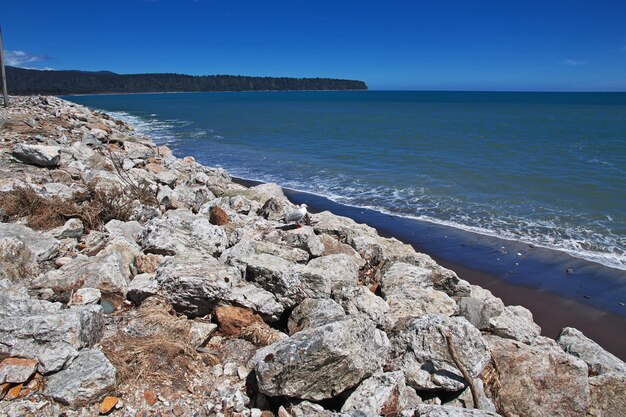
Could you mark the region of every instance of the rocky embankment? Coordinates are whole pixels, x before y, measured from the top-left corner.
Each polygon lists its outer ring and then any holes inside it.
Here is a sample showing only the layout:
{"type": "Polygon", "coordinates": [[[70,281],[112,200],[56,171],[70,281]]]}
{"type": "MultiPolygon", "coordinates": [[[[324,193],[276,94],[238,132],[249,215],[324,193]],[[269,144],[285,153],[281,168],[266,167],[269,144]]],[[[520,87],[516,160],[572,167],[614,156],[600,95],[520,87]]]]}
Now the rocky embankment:
{"type": "Polygon", "coordinates": [[[519,306],[506,306],[488,291],[470,284],[398,240],[379,237],[374,229],[328,212],[311,215],[307,225],[298,229],[281,221],[294,208],[277,185],[269,184],[246,188],[233,182],[225,171],[199,165],[190,157],[177,159],[166,146],[157,146],[123,122],[54,97],[13,97],[10,108],[0,110],[0,415],[228,416],[622,416],[626,407],[626,365],[575,329],[565,328],[556,341],[542,336],[529,311],[519,306]]]}

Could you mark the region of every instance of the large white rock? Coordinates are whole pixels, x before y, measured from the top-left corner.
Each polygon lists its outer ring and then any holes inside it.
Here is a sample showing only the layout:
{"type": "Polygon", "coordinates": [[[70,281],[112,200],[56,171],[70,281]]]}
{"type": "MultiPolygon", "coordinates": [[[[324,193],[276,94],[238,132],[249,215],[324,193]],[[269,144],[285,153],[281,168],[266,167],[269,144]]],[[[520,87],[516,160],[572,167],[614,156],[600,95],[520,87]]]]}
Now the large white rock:
{"type": "Polygon", "coordinates": [[[369,319],[362,317],[346,317],[345,319],[299,332],[288,339],[277,342],[258,351],[253,360],[260,392],[270,396],[286,396],[303,399],[320,400],[334,397],[347,389],[358,385],[362,380],[379,371],[387,355],[388,343],[386,335],[375,327],[369,319]]]}
{"type": "Polygon", "coordinates": [[[13,155],[21,161],[25,163],[45,167],[54,167],[60,164],[60,148],[56,146],[38,145],[31,145],[20,143],[18,143],[13,146],[13,155]]]}
{"type": "Polygon", "coordinates": [[[588,338],[581,332],[575,328],[567,327],[562,330],[557,339],[557,342],[564,351],[576,357],[581,359],[587,364],[592,375],[599,375],[612,372],[626,373],[626,363],[604,349],[594,341],[588,338]]]}

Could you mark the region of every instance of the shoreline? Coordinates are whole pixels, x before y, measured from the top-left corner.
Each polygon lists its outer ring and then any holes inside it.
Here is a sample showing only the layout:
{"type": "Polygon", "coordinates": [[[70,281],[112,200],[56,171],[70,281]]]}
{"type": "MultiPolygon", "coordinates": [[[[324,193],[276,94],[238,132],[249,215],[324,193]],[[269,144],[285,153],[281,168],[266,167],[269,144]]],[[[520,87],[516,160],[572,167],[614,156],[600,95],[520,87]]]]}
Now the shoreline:
{"type": "MultiPolygon", "coordinates": [[[[414,247],[416,251],[428,254],[439,264],[456,272],[460,278],[489,290],[507,305],[522,305],[530,310],[536,323],[542,328],[542,334],[555,339],[563,327],[576,327],[596,341],[605,349],[622,359],[626,359],[626,340],[621,335],[626,326],[626,307],[619,303],[626,299],[626,282],[620,282],[620,270],[597,264],[598,268],[589,268],[590,262],[553,249],[536,247],[520,242],[491,237],[423,221],[386,214],[378,211],[345,205],[315,194],[283,188],[285,195],[295,204],[306,203],[312,213],[328,210],[334,214],[347,217],[375,228],[381,236],[395,238],[414,247]],[[493,253],[498,246],[496,242],[504,244],[506,253],[493,253]],[[569,267],[573,267],[573,273],[566,272],[569,267]],[[589,286],[604,283],[594,288],[589,286]],[[517,270],[507,270],[514,266],[517,270]]],[[[258,185],[264,182],[233,177],[233,181],[247,187],[258,185]]]]}

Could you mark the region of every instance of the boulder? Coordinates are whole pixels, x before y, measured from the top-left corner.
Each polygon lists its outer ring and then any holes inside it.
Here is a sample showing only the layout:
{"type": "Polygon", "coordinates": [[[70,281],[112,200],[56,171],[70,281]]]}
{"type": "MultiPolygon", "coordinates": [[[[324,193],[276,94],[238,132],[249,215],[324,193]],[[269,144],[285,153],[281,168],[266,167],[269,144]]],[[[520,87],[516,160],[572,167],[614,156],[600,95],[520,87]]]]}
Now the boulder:
{"type": "Polygon", "coordinates": [[[69,304],[73,306],[77,306],[92,305],[96,304],[100,301],[101,297],[101,291],[97,289],[93,288],[80,288],[73,293],[69,304]]]}
{"type": "Polygon", "coordinates": [[[406,410],[401,413],[401,417],[500,417],[500,415],[496,413],[488,411],[476,409],[467,409],[443,405],[436,405],[422,404],[415,408],[406,410]]]}
{"type": "Polygon", "coordinates": [[[92,346],[102,337],[103,327],[103,318],[100,306],[87,306],[68,309],[61,309],[61,304],[31,299],[24,295],[16,295],[9,293],[1,293],[0,298],[0,353],[39,360],[38,371],[43,374],[59,370],[70,361],[76,357],[79,349],[92,346]]]}
{"type": "Polygon", "coordinates": [[[104,227],[108,233],[110,237],[115,238],[122,238],[126,240],[131,243],[136,243],[137,241],[142,235],[144,231],[144,227],[140,223],[136,221],[130,221],[124,222],[119,220],[113,219],[108,222],[104,227]]]}
{"type": "Polygon", "coordinates": [[[190,211],[185,209],[167,211],[161,218],[152,219],[148,224],[140,240],[144,252],[166,255],[173,255],[187,253],[192,251],[209,255],[213,255],[226,249],[227,243],[227,237],[222,227],[210,224],[209,219],[203,216],[194,214],[190,211]]]}
{"type": "MultiPolygon", "coordinates": [[[[59,242],[48,234],[35,232],[30,228],[21,224],[13,223],[0,223],[0,246],[5,239],[11,239],[14,241],[21,242],[23,250],[30,254],[29,261],[35,263],[44,262],[52,259],[58,254],[59,246],[59,242]]],[[[9,262],[15,254],[11,252],[8,253],[0,251],[0,262],[9,262]]]]}
{"type": "Polygon", "coordinates": [[[267,200],[259,210],[257,214],[270,221],[280,221],[285,219],[294,209],[292,204],[285,198],[280,198],[272,197],[267,200]]]}
{"type": "Polygon", "coordinates": [[[434,272],[428,269],[401,262],[397,262],[390,267],[381,279],[381,294],[389,306],[388,322],[390,327],[402,320],[412,317],[417,317],[427,314],[434,314],[448,316],[455,314],[456,310],[456,303],[445,293],[434,288],[433,280],[434,272]]]}
{"type": "Polygon", "coordinates": [[[490,291],[472,284],[470,296],[461,298],[458,302],[459,315],[463,316],[474,326],[481,330],[486,330],[490,328],[490,319],[497,317],[504,311],[505,306],[501,299],[494,296],[490,291]]]}
{"type": "Polygon", "coordinates": [[[3,360],[0,364],[0,385],[6,383],[18,384],[23,383],[29,380],[31,376],[37,371],[38,360],[33,359],[9,357],[3,360]]]}
{"type": "Polygon", "coordinates": [[[534,323],[532,313],[527,309],[521,306],[507,306],[501,314],[489,320],[489,331],[495,335],[505,338],[518,340],[527,344],[531,344],[536,337],[540,335],[541,329],[538,325],[534,323]]]}
{"type": "Polygon", "coordinates": [[[590,396],[589,408],[587,411],[587,416],[602,417],[623,416],[626,409],[626,373],[605,373],[601,375],[589,378],[590,396]]]}
{"type": "Polygon", "coordinates": [[[31,285],[35,288],[51,288],[57,291],[66,291],[86,287],[95,288],[106,294],[126,294],[130,276],[129,264],[123,253],[118,252],[102,253],[92,257],[78,257],[67,263],[57,270],[53,270],[33,280],[31,285]]]}
{"type": "Polygon", "coordinates": [[[143,273],[135,276],[130,282],[127,288],[127,298],[136,304],[139,305],[147,298],[157,294],[159,289],[159,284],[155,277],[155,274],[143,273]]]}
{"type": "Polygon", "coordinates": [[[339,216],[333,214],[328,211],[324,211],[320,213],[312,214],[311,218],[314,229],[317,234],[326,234],[335,237],[341,242],[352,245],[353,239],[359,236],[377,236],[377,233],[375,229],[364,224],[360,224],[347,217],[339,216]]]}
{"type": "Polygon", "coordinates": [[[345,316],[345,312],[341,306],[331,299],[317,299],[307,298],[302,301],[290,314],[287,325],[290,336],[304,329],[317,327],[337,320],[345,316]]]}
{"type": "Polygon", "coordinates": [[[225,197],[242,196],[249,200],[253,200],[259,204],[258,208],[265,204],[270,198],[284,199],[285,197],[281,187],[276,184],[269,183],[247,188],[237,188],[224,191],[223,196],[225,197]]]}
{"type": "Polygon", "coordinates": [[[250,308],[267,320],[274,321],[278,319],[283,312],[283,308],[276,300],[272,294],[248,282],[242,280],[240,271],[236,268],[221,264],[213,257],[206,255],[199,255],[192,252],[185,255],[180,255],[168,259],[160,265],[157,271],[156,278],[164,295],[174,307],[178,311],[190,317],[204,316],[210,313],[220,304],[234,304],[250,308]]]}
{"type": "Polygon", "coordinates": [[[43,394],[74,408],[85,406],[100,400],[107,394],[115,390],[116,382],[116,370],[102,352],[94,349],[83,349],[68,368],[49,376],[43,394]]]}
{"type": "Polygon", "coordinates": [[[359,267],[361,268],[365,266],[365,262],[355,250],[350,246],[346,244],[339,241],[336,237],[324,234],[318,236],[324,247],[324,250],[320,256],[342,254],[348,255],[352,257],[359,263],[359,267]]]}
{"type": "Polygon", "coordinates": [[[263,323],[261,317],[253,312],[251,309],[233,306],[219,306],[214,311],[213,315],[219,327],[220,333],[227,336],[238,336],[244,328],[254,323],[263,323]]]}
{"type": "Polygon", "coordinates": [[[495,336],[486,337],[492,357],[493,363],[482,377],[487,394],[496,406],[498,412],[503,415],[536,416],[585,416],[589,401],[588,367],[583,361],[564,352],[554,343],[545,343],[541,346],[529,346],[519,341],[495,336]]]}
{"type": "Polygon", "coordinates": [[[292,308],[306,298],[330,298],[331,284],[324,271],[290,262],[272,255],[261,254],[252,256],[246,259],[246,279],[254,282],[274,295],[279,303],[286,308],[292,308]]]}
{"type": "Polygon", "coordinates": [[[264,254],[273,255],[293,263],[304,263],[308,261],[309,257],[308,253],[301,249],[287,247],[268,242],[251,240],[252,239],[242,239],[238,243],[224,251],[220,257],[220,261],[239,267],[245,271],[247,259],[255,255],[264,254]]]}
{"type": "MultiPolygon", "coordinates": [[[[212,192],[203,186],[193,186],[179,185],[172,190],[171,197],[182,204],[187,208],[194,212],[198,212],[202,205],[211,200],[216,199],[212,192]]],[[[217,224],[212,222],[211,222],[213,224],[217,224]]]]}
{"type": "Polygon", "coordinates": [[[351,256],[343,254],[338,254],[334,255],[330,255],[317,257],[308,262],[307,266],[325,271],[325,275],[331,280],[331,288],[345,286],[354,286],[358,285],[360,264],[351,256]]]}
{"type": "Polygon", "coordinates": [[[332,297],[344,310],[347,315],[357,315],[361,314],[365,315],[376,324],[380,329],[384,326],[386,318],[389,312],[389,306],[385,300],[377,296],[364,286],[346,286],[333,289],[332,293],[332,297]]]}
{"type": "Polygon", "coordinates": [[[319,257],[325,249],[319,238],[314,232],[313,228],[306,226],[300,228],[287,230],[274,229],[265,235],[264,240],[275,243],[281,246],[287,246],[293,248],[303,249],[313,257],[319,257]]]}
{"type": "Polygon", "coordinates": [[[16,158],[25,163],[45,167],[55,167],[59,165],[60,159],[60,149],[58,146],[36,145],[31,145],[20,143],[18,143],[13,146],[12,153],[16,158]]]}
{"type": "Polygon", "coordinates": [[[68,238],[79,239],[82,235],[84,231],[84,226],[82,220],[75,218],[73,218],[66,221],[64,225],[54,229],[50,230],[49,233],[57,239],[66,239],[68,238]]]}
{"type": "Polygon", "coordinates": [[[592,340],[588,338],[581,332],[575,328],[567,327],[562,330],[557,339],[557,342],[564,351],[574,356],[583,360],[588,366],[591,375],[599,375],[611,372],[617,372],[626,373],[626,364],[618,358],[605,350],[592,340]]]}
{"type": "Polygon", "coordinates": [[[297,333],[288,339],[280,341],[259,350],[253,359],[260,393],[271,396],[286,396],[304,399],[317,400],[332,398],[346,390],[359,384],[362,380],[379,371],[387,355],[388,343],[386,335],[375,327],[369,319],[362,317],[348,317],[319,327],[307,329],[297,333]]]}
{"type": "Polygon", "coordinates": [[[347,399],[341,408],[341,412],[359,416],[377,416],[396,415],[408,408],[417,406],[421,403],[421,399],[412,388],[406,386],[403,372],[399,371],[392,372],[378,373],[363,381],[347,399]]]}
{"type": "Polygon", "coordinates": [[[449,334],[459,360],[470,376],[475,377],[479,375],[489,361],[489,352],[486,344],[479,330],[472,326],[464,317],[447,317],[432,315],[425,315],[398,323],[390,332],[391,351],[386,370],[404,370],[408,385],[418,390],[434,390],[457,391],[464,388],[467,384],[452,358],[447,345],[445,334],[449,334]]]}
{"type": "MultiPolygon", "coordinates": [[[[306,401],[302,401],[298,403],[285,408],[281,406],[278,411],[278,417],[352,417],[352,415],[347,413],[339,413],[324,409],[321,405],[306,401]]],[[[261,415],[261,417],[265,417],[265,415],[261,415]]]]}

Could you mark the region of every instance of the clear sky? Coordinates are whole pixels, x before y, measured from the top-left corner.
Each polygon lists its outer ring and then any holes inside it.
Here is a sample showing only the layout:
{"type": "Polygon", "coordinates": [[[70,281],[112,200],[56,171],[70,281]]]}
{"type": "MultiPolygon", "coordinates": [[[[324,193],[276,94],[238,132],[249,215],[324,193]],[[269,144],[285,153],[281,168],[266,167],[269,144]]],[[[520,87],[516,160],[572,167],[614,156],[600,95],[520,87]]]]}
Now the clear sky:
{"type": "Polygon", "coordinates": [[[340,1],[316,1],[112,0],[62,1],[0,0],[0,15],[6,59],[10,64],[34,68],[109,70],[120,73],[167,72],[197,74],[346,78],[363,80],[373,89],[459,90],[622,91],[626,91],[626,0],[511,1],[451,0],[408,1],[382,0],[340,1]]]}

